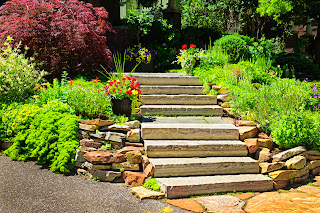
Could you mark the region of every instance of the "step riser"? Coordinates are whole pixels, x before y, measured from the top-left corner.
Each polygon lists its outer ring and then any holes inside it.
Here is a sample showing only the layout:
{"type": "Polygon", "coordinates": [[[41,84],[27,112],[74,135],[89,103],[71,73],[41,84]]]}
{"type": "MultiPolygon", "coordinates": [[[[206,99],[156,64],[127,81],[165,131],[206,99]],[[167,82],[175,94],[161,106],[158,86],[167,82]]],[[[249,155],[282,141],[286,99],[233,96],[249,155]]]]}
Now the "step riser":
{"type": "Polygon", "coordinates": [[[141,99],[143,104],[150,105],[164,104],[171,105],[175,104],[178,105],[216,105],[217,103],[217,98],[216,96],[204,95],[206,96],[201,95],[197,95],[193,96],[189,95],[190,96],[176,95],[167,96],[163,95],[150,95],[152,96],[146,95],[141,95],[140,98],[141,99]]]}
{"type": "Polygon", "coordinates": [[[141,85],[184,85],[197,86],[201,86],[203,85],[199,82],[199,78],[195,77],[178,76],[174,77],[157,77],[139,76],[135,76],[133,75],[138,81],[141,85]]]}
{"type": "Polygon", "coordinates": [[[140,106],[141,112],[144,115],[148,114],[149,115],[178,115],[185,116],[189,115],[206,116],[222,116],[223,114],[223,109],[221,108],[196,108],[192,109],[192,108],[187,109],[179,108],[181,109],[175,108],[165,108],[165,105],[163,109],[156,108],[151,108],[146,105],[141,107],[140,106]]]}
{"type": "Polygon", "coordinates": [[[142,128],[142,138],[145,140],[149,139],[152,140],[171,140],[169,139],[176,140],[239,140],[239,131],[236,129],[213,129],[191,128],[174,128],[176,129],[168,128],[142,128]]]}
{"type": "Polygon", "coordinates": [[[259,167],[257,162],[239,162],[235,163],[231,162],[221,162],[217,163],[200,164],[192,163],[185,165],[186,164],[164,165],[154,165],[155,168],[154,177],[175,177],[196,176],[212,175],[239,174],[244,174],[242,173],[251,174],[259,174],[259,167]]]}
{"type": "Polygon", "coordinates": [[[151,94],[189,94],[193,95],[193,94],[197,95],[201,95],[205,94],[203,91],[203,87],[201,86],[196,86],[192,87],[188,86],[175,87],[165,86],[141,86],[141,88],[142,94],[146,95],[151,94]]]}
{"type": "Polygon", "coordinates": [[[247,148],[244,144],[244,146],[229,146],[225,145],[217,146],[178,146],[180,145],[172,146],[168,146],[164,147],[158,146],[149,146],[145,144],[145,148],[147,156],[150,157],[164,157],[162,158],[169,157],[215,157],[232,156],[236,157],[247,156],[247,148]]]}
{"type": "Polygon", "coordinates": [[[162,183],[161,183],[158,178],[157,181],[160,185],[161,189],[161,191],[165,192],[166,196],[168,199],[188,197],[195,195],[207,194],[221,192],[245,191],[260,191],[258,192],[274,190],[273,189],[273,184],[272,180],[245,181],[244,181],[240,183],[238,182],[224,183],[208,184],[192,186],[168,186],[162,183]]]}

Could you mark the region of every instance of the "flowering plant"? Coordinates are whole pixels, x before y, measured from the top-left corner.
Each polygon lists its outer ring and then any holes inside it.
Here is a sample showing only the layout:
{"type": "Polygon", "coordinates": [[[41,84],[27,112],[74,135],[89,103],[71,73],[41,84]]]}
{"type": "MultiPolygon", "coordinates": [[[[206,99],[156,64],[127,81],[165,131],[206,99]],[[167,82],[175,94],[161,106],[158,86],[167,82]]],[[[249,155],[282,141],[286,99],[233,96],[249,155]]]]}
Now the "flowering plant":
{"type": "Polygon", "coordinates": [[[196,45],[192,44],[191,43],[189,49],[188,47],[185,43],[177,56],[177,64],[181,64],[182,69],[186,71],[188,74],[192,74],[192,70],[196,65],[196,64],[201,58],[204,54],[204,51],[197,48],[196,49],[196,45]]]}
{"type": "Polygon", "coordinates": [[[130,48],[126,49],[126,55],[125,57],[126,61],[133,61],[139,63],[143,63],[148,64],[154,59],[157,54],[157,52],[151,49],[148,49],[144,47],[141,47],[141,44],[137,45],[132,46],[134,47],[128,47],[130,48]]]}
{"type": "Polygon", "coordinates": [[[138,98],[141,93],[140,87],[140,83],[134,78],[132,78],[128,76],[125,76],[121,79],[115,78],[109,80],[107,85],[104,88],[105,91],[107,95],[109,95],[113,98],[121,99],[125,98],[129,98],[132,100],[138,98]]]}

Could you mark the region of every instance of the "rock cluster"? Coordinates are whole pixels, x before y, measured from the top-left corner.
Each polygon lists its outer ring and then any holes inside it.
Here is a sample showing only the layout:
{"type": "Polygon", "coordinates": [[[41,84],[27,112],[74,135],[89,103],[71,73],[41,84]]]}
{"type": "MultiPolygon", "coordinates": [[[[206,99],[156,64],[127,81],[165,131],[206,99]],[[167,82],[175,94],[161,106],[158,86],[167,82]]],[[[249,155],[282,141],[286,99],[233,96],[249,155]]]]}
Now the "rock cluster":
{"type": "Polygon", "coordinates": [[[80,147],[77,149],[75,161],[76,161],[75,165],[78,169],[77,172],[85,174],[91,177],[97,178],[101,181],[108,182],[124,182],[129,186],[133,187],[142,185],[147,177],[153,176],[154,168],[145,154],[143,145],[140,141],[140,121],[131,121],[121,125],[114,125],[114,121],[96,119],[94,120],[83,120],[79,125],[79,131],[80,147]],[[111,143],[113,150],[104,150],[100,147],[107,141],[111,143]],[[125,141],[126,147],[121,148],[123,138],[125,141]]]}

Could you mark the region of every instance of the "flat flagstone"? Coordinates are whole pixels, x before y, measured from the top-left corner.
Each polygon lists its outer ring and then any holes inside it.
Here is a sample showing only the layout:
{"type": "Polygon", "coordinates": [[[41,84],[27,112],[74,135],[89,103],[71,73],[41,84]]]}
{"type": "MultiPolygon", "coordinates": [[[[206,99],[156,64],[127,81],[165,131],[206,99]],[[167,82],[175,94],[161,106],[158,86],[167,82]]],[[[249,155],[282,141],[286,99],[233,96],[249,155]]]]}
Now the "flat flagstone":
{"type": "Polygon", "coordinates": [[[205,206],[205,207],[209,212],[222,213],[245,213],[242,209],[242,207],[245,203],[238,198],[235,197],[231,195],[217,195],[219,196],[214,196],[195,198],[194,200],[205,206]]]}
{"type": "Polygon", "coordinates": [[[179,207],[185,209],[189,211],[196,212],[204,212],[204,210],[202,206],[196,201],[192,199],[178,199],[176,200],[167,200],[166,202],[171,205],[179,207]]]}
{"type": "Polygon", "coordinates": [[[146,188],[142,186],[137,186],[139,187],[135,187],[131,188],[131,190],[132,194],[137,196],[140,200],[145,199],[160,199],[164,197],[164,193],[151,190],[147,189],[146,188]]]}

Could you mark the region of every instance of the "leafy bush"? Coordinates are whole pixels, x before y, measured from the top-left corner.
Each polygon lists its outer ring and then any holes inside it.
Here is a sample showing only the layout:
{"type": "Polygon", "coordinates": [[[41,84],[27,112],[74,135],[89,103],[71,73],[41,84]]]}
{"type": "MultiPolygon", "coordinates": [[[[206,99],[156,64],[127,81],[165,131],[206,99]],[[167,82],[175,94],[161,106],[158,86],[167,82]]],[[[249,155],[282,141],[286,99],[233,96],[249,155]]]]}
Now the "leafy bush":
{"type": "Polygon", "coordinates": [[[297,78],[302,79],[306,78],[313,79],[319,79],[320,77],[320,73],[319,66],[315,64],[314,64],[307,58],[303,55],[292,53],[279,53],[281,54],[277,54],[274,63],[275,66],[280,65],[282,69],[286,70],[287,69],[291,70],[291,71],[296,77],[297,78]]]}
{"type": "Polygon", "coordinates": [[[45,74],[45,72],[37,70],[32,58],[28,58],[19,50],[21,43],[18,43],[18,46],[15,48],[11,47],[10,41],[13,39],[9,36],[7,40],[8,41],[4,42],[5,47],[0,53],[0,98],[1,102],[6,102],[19,101],[24,99],[34,94],[33,88],[43,80],[42,78],[45,74]]]}
{"type": "Polygon", "coordinates": [[[319,121],[320,119],[320,115],[318,112],[302,111],[295,111],[290,110],[290,111],[276,118],[272,123],[270,127],[272,133],[273,141],[281,147],[286,148],[290,148],[298,146],[304,146],[308,149],[315,149],[320,150],[320,125],[319,121]]]}
{"type": "Polygon", "coordinates": [[[160,186],[157,182],[155,178],[152,178],[146,181],[145,182],[143,185],[145,188],[155,191],[160,191],[160,186]]]}
{"type": "Polygon", "coordinates": [[[231,62],[237,62],[242,58],[246,59],[247,57],[248,59],[249,50],[247,44],[244,40],[239,37],[235,35],[227,35],[219,39],[214,42],[215,46],[217,46],[223,49],[230,57],[231,62]]]}
{"type": "Polygon", "coordinates": [[[106,21],[108,17],[107,11],[103,8],[94,7],[90,4],[87,4],[77,0],[61,0],[28,0],[24,1],[16,0],[9,0],[0,9],[0,39],[4,40],[9,35],[15,39],[13,44],[17,45],[20,41],[25,45],[29,47],[28,53],[33,54],[37,62],[42,62],[42,68],[56,76],[60,76],[61,72],[65,70],[70,72],[87,71],[100,68],[100,64],[107,68],[112,62],[112,55],[106,44],[106,34],[113,31],[110,23],[106,21]]]}
{"type": "Polygon", "coordinates": [[[5,154],[14,160],[20,160],[25,161],[33,158],[37,158],[37,163],[44,165],[49,165],[51,170],[54,172],[68,173],[69,169],[73,168],[76,149],[79,145],[79,142],[77,138],[78,134],[78,124],[80,120],[77,116],[67,113],[63,113],[50,111],[36,115],[30,125],[30,128],[17,134],[13,139],[14,143],[11,147],[3,152],[5,154]]]}

